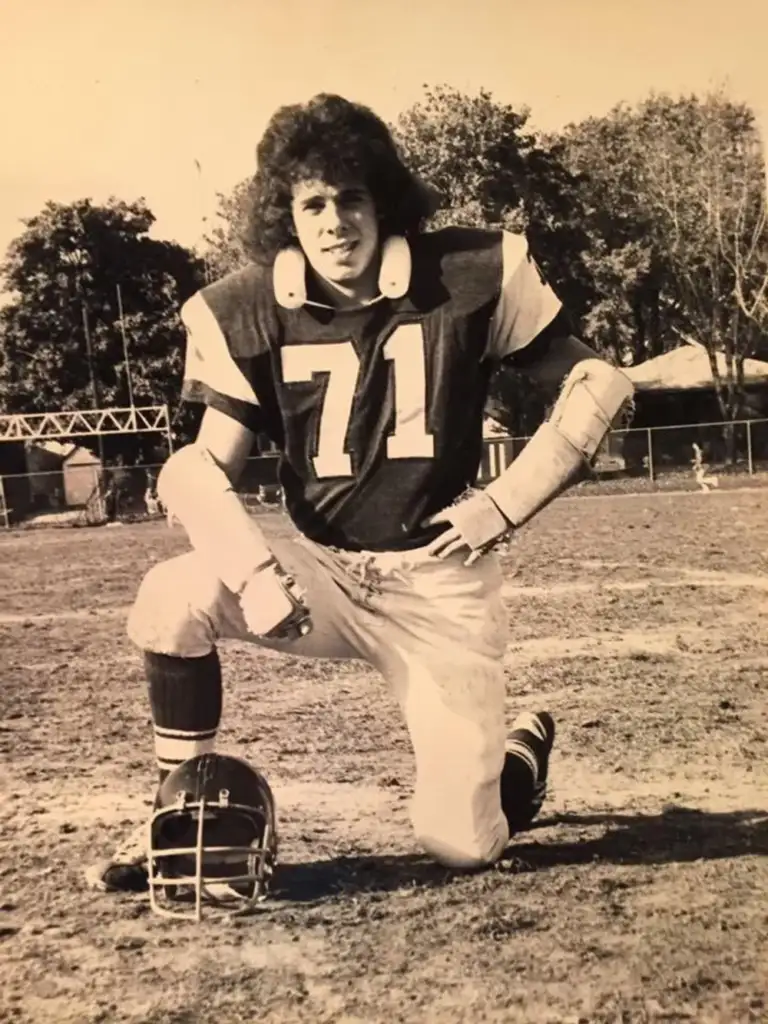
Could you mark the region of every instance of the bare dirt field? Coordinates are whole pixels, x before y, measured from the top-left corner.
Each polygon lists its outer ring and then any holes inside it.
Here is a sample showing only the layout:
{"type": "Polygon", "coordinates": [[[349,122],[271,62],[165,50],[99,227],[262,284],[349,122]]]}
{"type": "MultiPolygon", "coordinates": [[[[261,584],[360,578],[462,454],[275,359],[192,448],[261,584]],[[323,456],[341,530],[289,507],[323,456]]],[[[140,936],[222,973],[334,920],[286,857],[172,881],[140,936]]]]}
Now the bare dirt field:
{"type": "MultiPolygon", "coordinates": [[[[515,839],[504,861],[493,870],[467,877],[430,864],[413,844],[407,819],[412,767],[407,735],[382,681],[365,668],[259,655],[237,644],[223,647],[226,692],[220,749],[245,757],[266,771],[277,796],[282,842],[275,896],[255,917],[228,924],[168,922],[152,916],[144,896],[117,897],[85,891],[81,871],[92,858],[102,856],[149,811],[154,773],[150,725],[139,656],[124,635],[125,612],[146,567],[186,547],[182,533],[157,523],[98,529],[39,530],[0,536],[2,683],[0,690],[0,1019],[19,1024],[354,1024],[361,1022],[496,1022],[530,1024],[631,1024],[656,1021],[738,1024],[768,1021],[768,490],[562,499],[523,531],[505,561],[511,637],[507,660],[509,712],[549,707],[559,724],[551,797],[535,829],[515,839]]],[[[286,531],[280,517],[265,515],[267,530],[286,531]]]]}

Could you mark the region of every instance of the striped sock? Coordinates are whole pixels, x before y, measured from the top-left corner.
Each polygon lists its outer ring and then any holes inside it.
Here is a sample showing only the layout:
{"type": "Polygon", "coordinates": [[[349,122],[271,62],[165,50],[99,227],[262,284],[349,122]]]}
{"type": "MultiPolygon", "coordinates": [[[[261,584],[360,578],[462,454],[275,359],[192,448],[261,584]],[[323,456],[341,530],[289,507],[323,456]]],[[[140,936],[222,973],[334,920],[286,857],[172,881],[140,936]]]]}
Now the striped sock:
{"type": "Polygon", "coordinates": [[[502,809],[508,821],[512,833],[528,827],[539,811],[547,790],[548,762],[554,739],[555,727],[551,716],[547,712],[527,713],[518,716],[507,739],[505,760],[500,780],[502,809]]]}
{"type": "Polygon", "coordinates": [[[515,721],[513,729],[508,736],[506,744],[506,751],[508,755],[515,756],[525,763],[529,769],[534,780],[540,783],[546,781],[548,755],[551,748],[550,738],[539,715],[531,713],[521,713],[515,721]]]}
{"type": "Polygon", "coordinates": [[[154,730],[156,755],[160,782],[177,766],[192,757],[213,751],[222,710],[222,682],[220,661],[215,647],[208,655],[196,658],[173,657],[145,651],[145,666],[154,730]]]}

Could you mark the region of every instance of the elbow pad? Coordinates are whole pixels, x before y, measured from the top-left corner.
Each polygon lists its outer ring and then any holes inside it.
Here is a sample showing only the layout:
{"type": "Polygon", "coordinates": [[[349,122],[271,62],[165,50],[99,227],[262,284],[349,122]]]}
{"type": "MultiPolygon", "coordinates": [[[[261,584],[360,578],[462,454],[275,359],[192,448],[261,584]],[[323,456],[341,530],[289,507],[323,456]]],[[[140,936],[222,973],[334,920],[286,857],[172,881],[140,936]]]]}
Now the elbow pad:
{"type": "Polygon", "coordinates": [[[621,415],[630,408],[634,391],[632,383],[624,373],[599,358],[580,361],[569,373],[549,418],[535,433],[521,453],[505,471],[485,488],[486,494],[491,498],[512,525],[521,526],[574,482],[584,466],[591,463],[606,436],[621,415]]]}
{"type": "Polygon", "coordinates": [[[227,475],[204,447],[191,444],[176,451],[165,463],[158,477],[157,494],[170,515],[177,519],[186,531],[192,546],[202,557],[216,577],[232,592],[239,595],[253,576],[271,560],[272,556],[260,529],[246,510],[227,475]]]}

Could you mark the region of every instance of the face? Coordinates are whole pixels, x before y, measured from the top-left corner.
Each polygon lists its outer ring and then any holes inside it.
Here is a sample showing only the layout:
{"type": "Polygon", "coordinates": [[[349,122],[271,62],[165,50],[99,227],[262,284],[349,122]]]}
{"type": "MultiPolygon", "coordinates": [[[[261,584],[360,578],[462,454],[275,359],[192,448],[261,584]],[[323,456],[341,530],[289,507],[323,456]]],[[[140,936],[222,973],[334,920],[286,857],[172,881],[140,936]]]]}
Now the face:
{"type": "Polygon", "coordinates": [[[319,181],[306,181],[293,186],[292,215],[299,243],[309,263],[319,278],[341,294],[360,301],[377,295],[379,243],[378,221],[372,197],[365,186],[353,183],[338,186],[319,181]]]}

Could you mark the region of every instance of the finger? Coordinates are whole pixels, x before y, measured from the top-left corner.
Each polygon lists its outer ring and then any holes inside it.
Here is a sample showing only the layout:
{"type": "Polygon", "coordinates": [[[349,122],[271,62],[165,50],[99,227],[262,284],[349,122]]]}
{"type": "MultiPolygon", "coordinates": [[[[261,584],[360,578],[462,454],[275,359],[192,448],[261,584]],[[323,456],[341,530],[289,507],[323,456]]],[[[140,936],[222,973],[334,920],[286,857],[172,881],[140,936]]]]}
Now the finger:
{"type": "Polygon", "coordinates": [[[453,541],[442,549],[442,550],[438,555],[439,558],[444,559],[455,553],[457,551],[466,546],[466,542],[462,536],[459,536],[453,541]]]}
{"type": "Polygon", "coordinates": [[[479,550],[473,550],[467,558],[464,563],[465,567],[470,567],[474,564],[483,556],[483,552],[479,550]]]}
{"type": "Polygon", "coordinates": [[[427,546],[426,551],[428,555],[435,556],[445,548],[443,547],[461,538],[459,533],[454,527],[444,532],[427,546]]]}
{"type": "Polygon", "coordinates": [[[446,543],[442,537],[440,539],[431,543],[426,549],[426,554],[430,557],[437,557],[446,543]]]}
{"type": "Polygon", "coordinates": [[[437,513],[422,520],[421,525],[423,527],[437,524],[450,522],[448,515],[446,510],[442,510],[437,513]]]}

